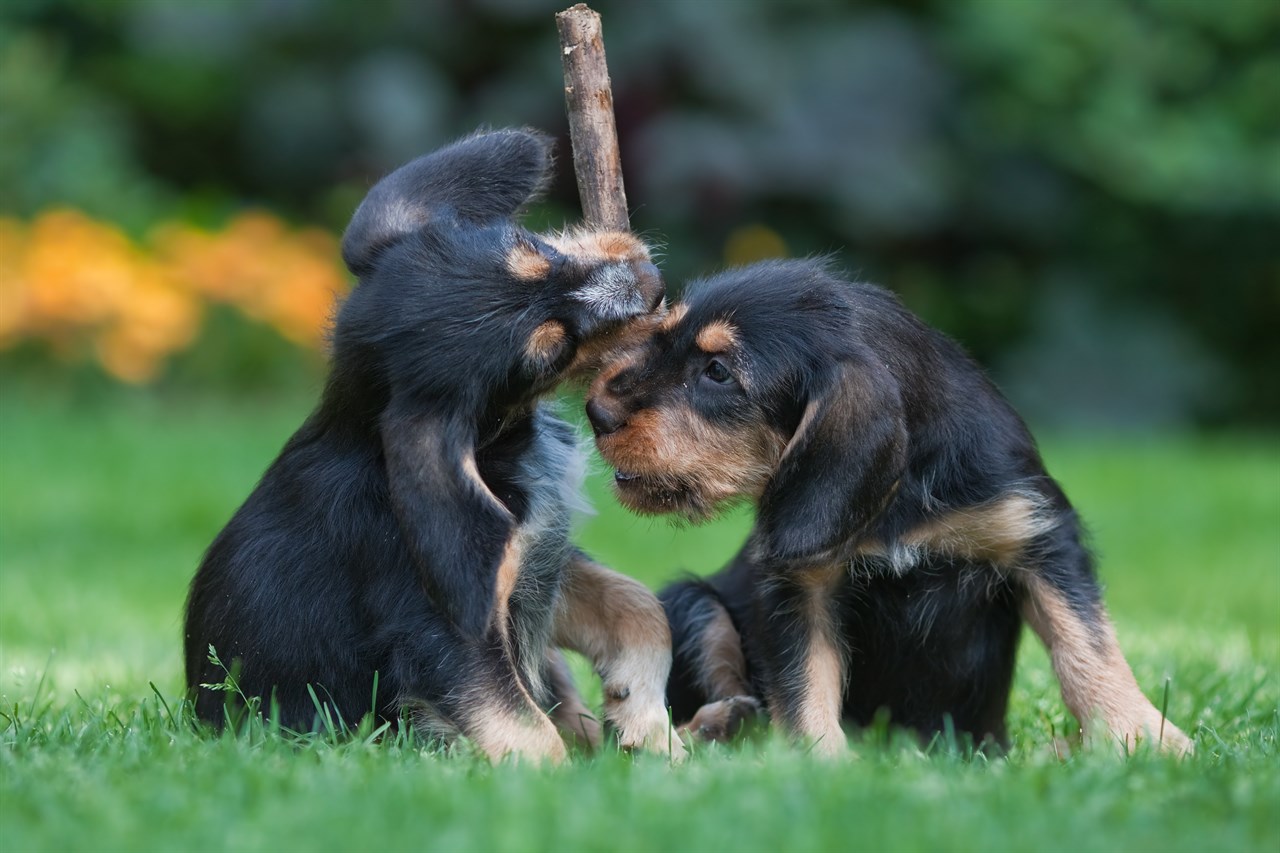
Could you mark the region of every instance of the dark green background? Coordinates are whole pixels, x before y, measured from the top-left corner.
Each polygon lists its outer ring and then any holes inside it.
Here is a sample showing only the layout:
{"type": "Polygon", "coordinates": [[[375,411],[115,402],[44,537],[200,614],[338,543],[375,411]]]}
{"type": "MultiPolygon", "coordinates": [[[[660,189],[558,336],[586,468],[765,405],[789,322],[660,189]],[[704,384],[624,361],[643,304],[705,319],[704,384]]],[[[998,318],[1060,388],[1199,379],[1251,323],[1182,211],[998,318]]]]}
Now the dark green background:
{"type": "MultiPolygon", "coordinates": [[[[1268,0],[901,0],[897,2],[601,2],[634,226],[667,245],[665,267],[673,284],[721,265],[732,233],[759,224],[780,235],[790,253],[833,253],[853,274],[892,286],[913,307],[974,351],[1034,422],[1117,427],[1279,423],[1280,231],[1280,6],[1268,0]]],[[[381,171],[479,125],[532,124],[566,137],[554,14],[565,1],[323,0],[120,2],[9,0],[0,11],[0,210],[27,216],[53,203],[71,203],[140,233],[153,222],[177,216],[215,225],[245,205],[265,205],[294,219],[340,229],[360,196],[381,171]]],[[[533,224],[560,224],[578,209],[571,177],[563,173],[533,224]]]]}

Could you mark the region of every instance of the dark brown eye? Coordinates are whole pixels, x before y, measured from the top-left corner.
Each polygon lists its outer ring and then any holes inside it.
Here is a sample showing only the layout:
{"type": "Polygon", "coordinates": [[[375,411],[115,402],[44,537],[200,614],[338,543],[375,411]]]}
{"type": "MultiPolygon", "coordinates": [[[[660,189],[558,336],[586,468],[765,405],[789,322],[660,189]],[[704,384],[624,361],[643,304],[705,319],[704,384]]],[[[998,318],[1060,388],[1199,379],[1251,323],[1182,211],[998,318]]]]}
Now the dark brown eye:
{"type": "Polygon", "coordinates": [[[721,385],[730,383],[734,378],[728,368],[719,359],[712,359],[704,371],[704,375],[713,382],[721,385]]]}

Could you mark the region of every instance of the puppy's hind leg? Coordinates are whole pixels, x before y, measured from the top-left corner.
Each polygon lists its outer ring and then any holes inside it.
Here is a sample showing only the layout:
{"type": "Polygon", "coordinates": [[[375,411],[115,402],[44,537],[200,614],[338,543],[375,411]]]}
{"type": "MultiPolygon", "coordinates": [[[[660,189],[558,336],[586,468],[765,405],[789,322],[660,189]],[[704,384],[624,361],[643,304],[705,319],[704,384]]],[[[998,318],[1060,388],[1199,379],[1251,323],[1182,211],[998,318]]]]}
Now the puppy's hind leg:
{"type": "Polygon", "coordinates": [[[673,665],[668,687],[668,698],[681,733],[704,740],[719,742],[731,741],[762,712],[761,702],[751,692],[741,638],[727,610],[712,587],[698,580],[685,580],[668,587],[659,595],[671,626],[673,642],[673,665]]]}
{"type": "Polygon", "coordinates": [[[489,641],[479,646],[460,643],[452,648],[449,655],[440,655],[440,647],[408,649],[399,656],[400,683],[406,685],[403,703],[412,713],[417,727],[425,733],[451,739],[459,735],[471,740],[494,764],[509,757],[522,761],[561,763],[567,756],[565,745],[551,719],[534,701],[522,683],[498,636],[491,636],[489,641]],[[427,684],[437,684],[437,690],[428,689],[427,684]]]}
{"type": "Polygon", "coordinates": [[[1060,683],[1064,702],[1089,736],[1096,722],[1111,736],[1131,751],[1139,741],[1156,744],[1159,748],[1179,754],[1192,753],[1195,744],[1153,706],[1140,689],[1118,645],[1115,632],[1103,605],[1088,551],[1081,544],[1073,521],[1045,535],[1032,549],[1032,570],[1015,574],[1025,589],[1024,617],[1049,650],[1054,670],[1060,683]]]}
{"type": "Polygon", "coordinates": [[[580,744],[592,752],[597,751],[602,743],[602,728],[600,723],[587,707],[575,685],[567,662],[562,652],[556,648],[547,651],[544,669],[544,679],[550,691],[553,705],[549,712],[550,717],[565,739],[572,743],[580,744]]]}
{"type": "Polygon", "coordinates": [[[671,665],[671,635],[662,607],[653,594],[640,583],[601,566],[578,554],[569,563],[555,620],[554,645],[577,651],[590,659],[602,679],[605,697],[605,717],[617,728],[620,744],[625,748],[642,748],[667,755],[673,760],[683,760],[686,748],[669,721],[665,699],[665,689],[671,665]]]}

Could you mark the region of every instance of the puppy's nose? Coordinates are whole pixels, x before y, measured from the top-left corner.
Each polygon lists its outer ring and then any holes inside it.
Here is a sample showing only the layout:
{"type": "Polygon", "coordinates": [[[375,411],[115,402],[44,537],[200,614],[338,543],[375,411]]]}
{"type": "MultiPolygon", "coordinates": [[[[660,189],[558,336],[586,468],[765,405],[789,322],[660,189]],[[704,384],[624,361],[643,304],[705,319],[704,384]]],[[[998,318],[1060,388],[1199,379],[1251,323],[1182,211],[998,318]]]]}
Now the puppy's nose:
{"type": "Polygon", "coordinates": [[[590,398],[586,404],[586,413],[596,436],[606,435],[617,431],[625,422],[625,417],[616,412],[612,411],[597,398],[590,398]]]}

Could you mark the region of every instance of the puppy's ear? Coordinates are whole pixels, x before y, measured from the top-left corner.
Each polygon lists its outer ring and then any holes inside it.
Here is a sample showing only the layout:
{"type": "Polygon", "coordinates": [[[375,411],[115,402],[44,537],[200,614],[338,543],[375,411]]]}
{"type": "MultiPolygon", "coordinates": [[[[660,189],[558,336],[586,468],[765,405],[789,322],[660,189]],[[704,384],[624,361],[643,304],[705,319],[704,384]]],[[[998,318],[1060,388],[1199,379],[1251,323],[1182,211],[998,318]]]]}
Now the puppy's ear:
{"type": "Polygon", "coordinates": [[[358,207],[343,237],[342,256],[350,270],[358,276],[369,270],[380,251],[407,234],[415,232],[434,220],[479,223],[510,217],[543,189],[552,166],[552,138],[535,131],[509,129],[474,135],[412,161],[381,179],[358,207]]]}
{"type": "Polygon", "coordinates": [[[800,423],[759,503],[756,544],[765,560],[774,564],[804,564],[848,557],[854,544],[886,506],[906,463],[906,432],[896,380],[870,360],[835,365],[810,393],[800,423]]]}
{"type": "Polygon", "coordinates": [[[487,633],[494,608],[499,569],[515,527],[513,516],[480,479],[474,456],[474,437],[468,428],[449,415],[426,414],[393,405],[383,417],[381,433],[390,485],[390,496],[400,533],[413,556],[428,594],[466,638],[477,642],[487,633]]]}

